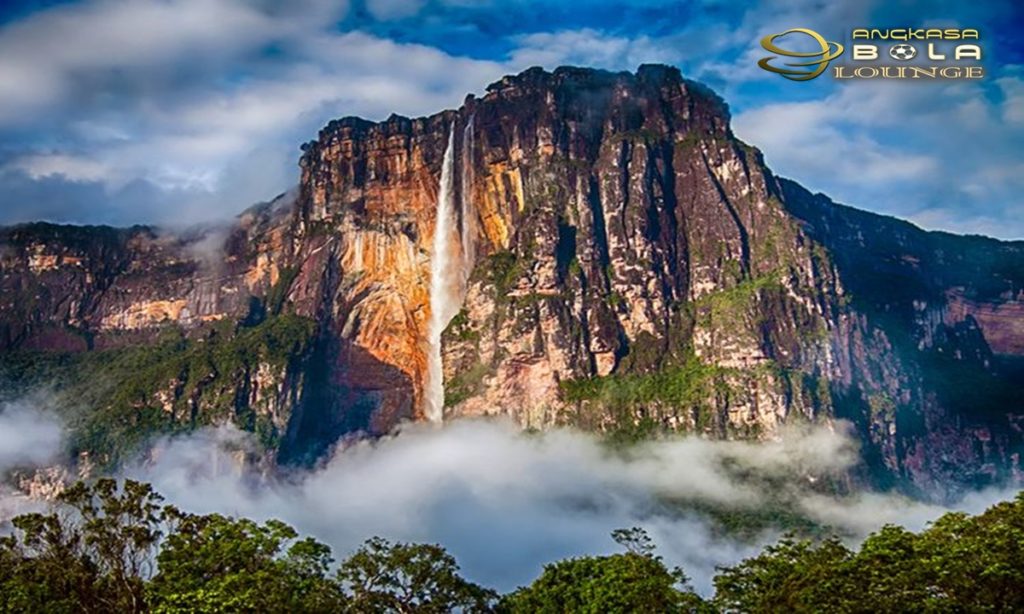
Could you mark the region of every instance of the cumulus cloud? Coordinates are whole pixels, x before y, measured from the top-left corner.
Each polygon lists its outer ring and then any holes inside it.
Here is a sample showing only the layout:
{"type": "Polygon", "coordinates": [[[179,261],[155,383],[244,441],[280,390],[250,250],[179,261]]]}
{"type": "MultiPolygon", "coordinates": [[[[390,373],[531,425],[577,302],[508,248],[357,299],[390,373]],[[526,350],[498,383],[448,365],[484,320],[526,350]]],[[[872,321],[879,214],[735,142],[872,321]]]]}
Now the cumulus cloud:
{"type": "Polygon", "coordinates": [[[161,1],[145,0],[125,4],[108,0],[99,0],[79,4],[63,5],[31,15],[0,30],[0,86],[5,92],[0,109],[0,119],[11,121],[32,107],[58,102],[72,93],[77,79],[89,76],[91,72],[118,69],[143,69],[166,61],[209,54],[219,56],[241,50],[264,39],[276,30],[272,19],[241,2],[192,0],[161,1]]]}
{"type": "Polygon", "coordinates": [[[631,37],[608,35],[592,29],[584,29],[555,32],[540,32],[517,37],[518,48],[511,54],[510,64],[523,67],[542,66],[550,69],[565,64],[573,64],[620,70],[634,70],[641,63],[676,63],[681,57],[680,49],[672,45],[666,45],[663,41],[646,36],[631,37]]]}
{"type": "Polygon", "coordinates": [[[1024,80],[1022,76],[1024,72],[1024,67],[1018,66],[1012,66],[1005,71],[1005,76],[995,80],[1004,98],[1001,111],[1003,120],[1009,124],[1016,126],[1024,125],[1024,80]]]}
{"type": "Polygon", "coordinates": [[[907,218],[927,228],[984,234],[1010,239],[1024,237],[1024,223],[1015,214],[1024,184],[1016,143],[1024,139],[1024,124],[1015,124],[1012,119],[1023,106],[1024,88],[1012,70],[996,81],[1002,94],[994,99],[983,84],[959,82],[916,84],[869,82],[847,84],[824,98],[795,102],[772,103],[748,109],[734,119],[736,134],[764,150],[767,163],[779,174],[793,178],[813,190],[822,191],[834,198],[860,207],[907,218]]]}
{"type": "Polygon", "coordinates": [[[189,511],[237,514],[259,519],[279,518],[328,543],[341,558],[369,536],[442,543],[456,555],[469,578],[506,590],[531,582],[545,563],[569,556],[616,552],[608,533],[617,528],[642,525],[651,533],[668,563],[682,565],[702,592],[710,592],[715,566],[738,562],[778,536],[771,532],[747,541],[722,536],[708,521],[685,504],[700,503],[740,510],[756,510],[778,492],[781,477],[793,489],[795,510],[859,537],[886,521],[897,521],[917,529],[944,510],[891,496],[873,495],[842,499],[810,494],[806,487],[814,476],[845,470],[857,461],[856,446],[841,426],[788,432],[778,441],[762,443],[715,442],[694,438],[649,443],[624,455],[611,452],[590,435],[568,430],[526,435],[504,421],[457,421],[442,428],[414,424],[393,437],[341,447],[320,468],[283,477],[261,472],[242,462],[254,452],[249,436],[229,428],[203,431],[189,437],[163,440],[144,461],[127,472],[151,483],[172,502],[189,511]],[[751,472],[774,480],[769,488],[743,477],[751,472]]]}
{"type": "Polygon", "coordinates": [[[937,169],[937,162],[926,155],[910,155],[884,146],[865,133],[851,134],[838,125],[855,119],[846,114],[837,97],[820,101],[771,104],[745,112],[736,118],[735,129],[739,135],[762,147],[770,157],[769,162],[781,172],[795,171],[797,175],[826,180],[830,179],[851,185],[887,183],[893,181],[922,181],[937,169]]]}
{"type": "Polygon", "coordinates": [[[367,0],[366,6],[369,11],[375,18],[383,20],[398,19],[408,17],[416,14],[426,5],[426,0],[367,0]]]}
{"type": "Polygon", "coordinates": [[[98,161],[84,157],[71,155],[66,153],[54,153],[52,154],[37,154],[24,156],[15,160],[10,164],[10,168],[23,172],[34,180],[52,177],[60,177],[73,181],[96,181],[103,180],[109,177],[109,169],[98,161]]]}
{"type": "MultiPolygon", "coordinates": [[[[132,56],[127,66],[107,54],[108,42],[89,51],[88,58],[8,53],[0,64],[0,91],[21,87],[17,67],[60,83],[60,88],[39,89],[27,105],[0,109],[0,135],[37,128],[38,134],[23,137],[30,143],[41,135],[66,134],[62,144],[9,153],[0,168],[0,190],[7,205],[0,215],[0,223],[42,219],[128,223],[195,223],[228,217],[287,188],[297,180],[298,144],[315,134],[328,120],[347,114],[382,119],[391,114],[422,115],[459,104],[466,93],[504,74],[499,62],[458,57],[428,46],[394,41],[359,32],[339,33],[326,30],[334,13],[281,14],[230,1],[184,1],[144,3],[122,15],[116,3],[95,2],[42,12],[0,31],[0,48],[31,48],[48,31],[66,32],[67,47],[89,46],[96,35],[90,28],[134,31],[184,31],[180,37],[159,38],[143,54],[120,48],[118,53],[132,56]],[[157,27],[163,11],[177,9],[176,16],[157,27]],[[279,50],[271,58],[257,53],[269,45],[279,50]],[[56,126],[39,124],[57,114],[56,126]],[[209,18],[200,24],[199,13],[209,18]]],[[[114,38],[128,49],[143,43],[114,38]]]]}
{"type": "Polygon", "coordinates": [[[756,67],[760,36],[802,24],[838,38],[854,24],[913,22],[997,27],[1012,20],[1013,3],[937,4],[924,9],[876,2],[822,4],[815,0],[769,0],[747,5],[604,2],[584,0],[571,6],[546,0],[477,3],[460,0],[373,0],[353,5],[323,0],[282,3],[235,0],[83,0],[29,12],[0,27],[0,90],[0,224],[43,218],[57,221],[127,223],[199,222],[228,216],[295,183],[298,144],[312,137],[327,120],[350,113],[380,120],[391,113],[419,115],[457,106],[467,92],[478,92],[495,78],[536,64],[551,68],[570,62],[622,71],[646,62],[668,62],[719,90],[738,113],[738,131],[764,150],[777,171],[854,205],[900,215],[931,227],[1018,237],[1024,232],[1014,208],[1022,186],[1015,146],[1024,123],[1020,67],[991,65],[992,82],[980,85],[934,84],[882,95],[869,86],[843,88],[823,78],[803,85],[786,82],[756,67]]]}

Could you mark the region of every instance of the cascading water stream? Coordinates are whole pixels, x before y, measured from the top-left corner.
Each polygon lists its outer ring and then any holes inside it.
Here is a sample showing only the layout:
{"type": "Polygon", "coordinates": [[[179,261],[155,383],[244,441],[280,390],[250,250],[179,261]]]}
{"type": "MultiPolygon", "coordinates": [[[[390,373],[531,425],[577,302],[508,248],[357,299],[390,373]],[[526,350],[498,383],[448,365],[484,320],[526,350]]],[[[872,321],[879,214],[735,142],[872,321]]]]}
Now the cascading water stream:
{"type": "Polygon", "coordinates": [[[475,116],[471,116],[463,132],[462,149],[462,167],[460,193],[461,248],[461,262],[462,284],[460,288],[460,298],[465,296],[468,280],[475,263],[475,240],[477,232],[475,213],[471,201],[473,181],[473,126],[475,116]]]}
{"type": "Polygon", "coordinates": [[[427,334],[428,347],[427,368],[427,380],[425,388],[425,414],[430,421],[438,423],[443,419],[444,400],[443,369],[441,350],[441,336],[448,324],[459,310],[460,288],[462,281],[462,273],[455,250],[459,244],[455,219],[453,159],[454,155],[454,137],[455,127],[453,123],[449,136],[443,160],[438,198],[437,215],[432,247],[430,293],[430,304],[431,312],[427,334]]]}

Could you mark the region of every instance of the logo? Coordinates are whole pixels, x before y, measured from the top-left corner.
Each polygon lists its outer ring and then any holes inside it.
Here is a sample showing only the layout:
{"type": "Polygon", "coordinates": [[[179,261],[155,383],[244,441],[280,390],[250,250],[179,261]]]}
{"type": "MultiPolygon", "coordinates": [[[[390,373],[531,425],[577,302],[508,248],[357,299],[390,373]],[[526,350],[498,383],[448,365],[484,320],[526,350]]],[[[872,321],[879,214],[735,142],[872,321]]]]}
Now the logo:
{"type": "MultiPolygon", "coordinates": [[[[985,77],[985,68],[982,64],[983,51],[978,30],[973,28],[898,28],[888,29],[854,28],[847,39],[850,54],[831,68],[831,76],[837,80],[904,79],[920,80],[981,79],[985,77]]],[[[760,68],[794,81],[809,81],[824,73],[832,61],[843,55],[846,48],[842,43],[829,41],[813,30],[805,28],[794,28],[766,36],[760,40],[761,47],[773,54],[756,62],[760,68]],[[779,39],[787,37],[784,48],[779,46],[779,39]],[[800,61],[781,61],[781,57],[800,61]]]]}
{"type": "Polygon", "coordinates": [[[759,42],[765,50],[778,55],[762,59],[757,63],[762,69],[779,74],[788,79],[796,81],[805,81],[815,78],[825,71],[831,61],[843,53],[844,48],[841,44],[827,41],[819,34],[812,30],[804,28],[793,28],[783,32],[766,36],[759,42]],[[782,49],[775,44],[776,39],[794,33],[799,33],[811,38],[817,45],[820,50],[808,52],[799,52],[782,49]],[[800,62],[787,62],[783,64],[786,68],[770,65],[771,61],[779,56],[790,58],[816,59],[800,62]]]}
{"type": "Polygon", "coordinates": [[[914,58],[917,54],[917,50],[912,45],[904,43],[900,43],[893,46],[889,51],[889,55],[894,59],[902,61],[908,61],[914,58]]]}

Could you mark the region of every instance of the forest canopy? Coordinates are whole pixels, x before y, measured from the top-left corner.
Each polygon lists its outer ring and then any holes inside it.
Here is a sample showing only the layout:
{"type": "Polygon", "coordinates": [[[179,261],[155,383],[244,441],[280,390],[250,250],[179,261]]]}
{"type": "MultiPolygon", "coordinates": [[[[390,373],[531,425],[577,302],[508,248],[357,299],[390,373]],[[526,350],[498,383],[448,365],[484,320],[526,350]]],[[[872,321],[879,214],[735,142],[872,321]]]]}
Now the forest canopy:
{"type": "Polygon", "coordinates": [[[549,563],[531,584],[504,595],[465,579],[453,555],[437,544],[396,543],[374,536],[343,561],[335,561],[331,548],[275,519],[263,523],[215,514],[195,515],[166,504],[148,483],[101,479],[89,484],[80,482],[64,491],[48,511],[17,516],[0,542],[0,612],[450,612],[736,612],[1015,611],[1024,609],[1024,492],[975,516],[950,512],[916,534],[894,524],[883,527],[854,549],[835,537],[800,539],[789,536],[734,566],[719,568],[713,595],[702,597],[692,590],[683,569],[667,567],[643,528],[620,529],[611,534],[623,551],[612,555],[578,557],[549,563]]]}

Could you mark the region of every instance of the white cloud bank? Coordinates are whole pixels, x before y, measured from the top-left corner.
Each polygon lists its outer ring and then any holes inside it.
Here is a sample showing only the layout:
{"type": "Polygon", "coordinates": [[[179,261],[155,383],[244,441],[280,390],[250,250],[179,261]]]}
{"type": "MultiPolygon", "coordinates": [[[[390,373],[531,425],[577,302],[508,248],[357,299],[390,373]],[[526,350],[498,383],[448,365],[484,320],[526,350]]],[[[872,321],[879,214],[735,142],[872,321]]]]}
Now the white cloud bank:
{"type": "MultiPolygon", "coordinates": [[[[856,447],[846,435],[823,428],[789,432],[781,441],[764,443],[716,442],[695,438],[650,443],[625,456],[612,454],[590,435],[564,429],[530,436],[501,421],[459,421],[440,428],[412,425],[396,436],[340,449],[318,469],[280,480],[243,467],[238,459],[250,445],[248,436],[232,429],[207,430],[186,438],[165,440],[155,447],[148,461],[127,472],[134,478],[148,481],[171,502],[187,510],[242,515],[258,519],[279,518],[331,545],[340,559],[373,534],[400,540],[436,542],[445,545],[458,559],[468,577],[505,591],[530,582],[545,564],[568,556],[608,553],[618,549],[608,535],[613,529],[640,525],[649,531],[669,564],[683,566],[701,592],[709,593],[715,566],[737,562],[778,537],[772,533],[750,543],[720,537],[704,518],[667,507],[667,498],[757,510],[768,494],[740,480],[727,467],[756,470],[762,475],[787,477],[796,494],[809,476],[842,470],[857,461],[856,447]]],[[[870,494],[839,500],[819,495],[795,494],[796,510],[860,536],[889,521],[917,529],[946,510],[894,496],[870,494]]],[[[1008,493],[985,492],[966,505],[973,512],[1008,493]]]]}
{"type": "MultiPolygon", "coordinates": [[[[245,462],[258,449],[250,435],[228,426],[157,441],[141,461],[124,470],[126,476],[152,483],[167,501],[196,514],[216,512],[261,520],[279,518],[330,545],[340,560],[374,534],[397,540],[440,543],[456,556],[468,578],[505,591],[533,581],[544,564],[571,556],[616,552],[610,533],[617,528],[640,526],[648,530],[669,565],[682,565],[699,591],[709,595],[716,566],[736,563],[779,537],[772,529],[750,541],[723,535],[707,518],[692,511],[694,504],[738,511],[756,511],[788,500],[794,512],[838,529],[855,541],[888,522],[919,530],[948,509],[892,495],[867,492],[841,498],[812,493],[808,486],[814,478],[840,473],[857,463],[859,449],[843,425],[786,431],[780,440],[759,443],[713,441],[692,437],[651,442],[622,453],[611,452],[595,436],[567,429],[527,435],[503,420],[461,420],[440,428],[423,424],[407,426],[395,436],[340,447],[317,468],[281,475],[245,462]],[[751,472],[768,481],[750,480],[751,472]]],[[[59,458],[64,431],[59,421],[39,403],[21,402],[6,404],[0,410],[0,472],[49,466],[59,458]]],[[[976,514],[995,501],[1012,498],[1013,492],[990,490],[972,494],[953,507],[976,514]]],[[[0,517],[8,518],[41,505],[9,491],[0,497],[0,517]]]]}

